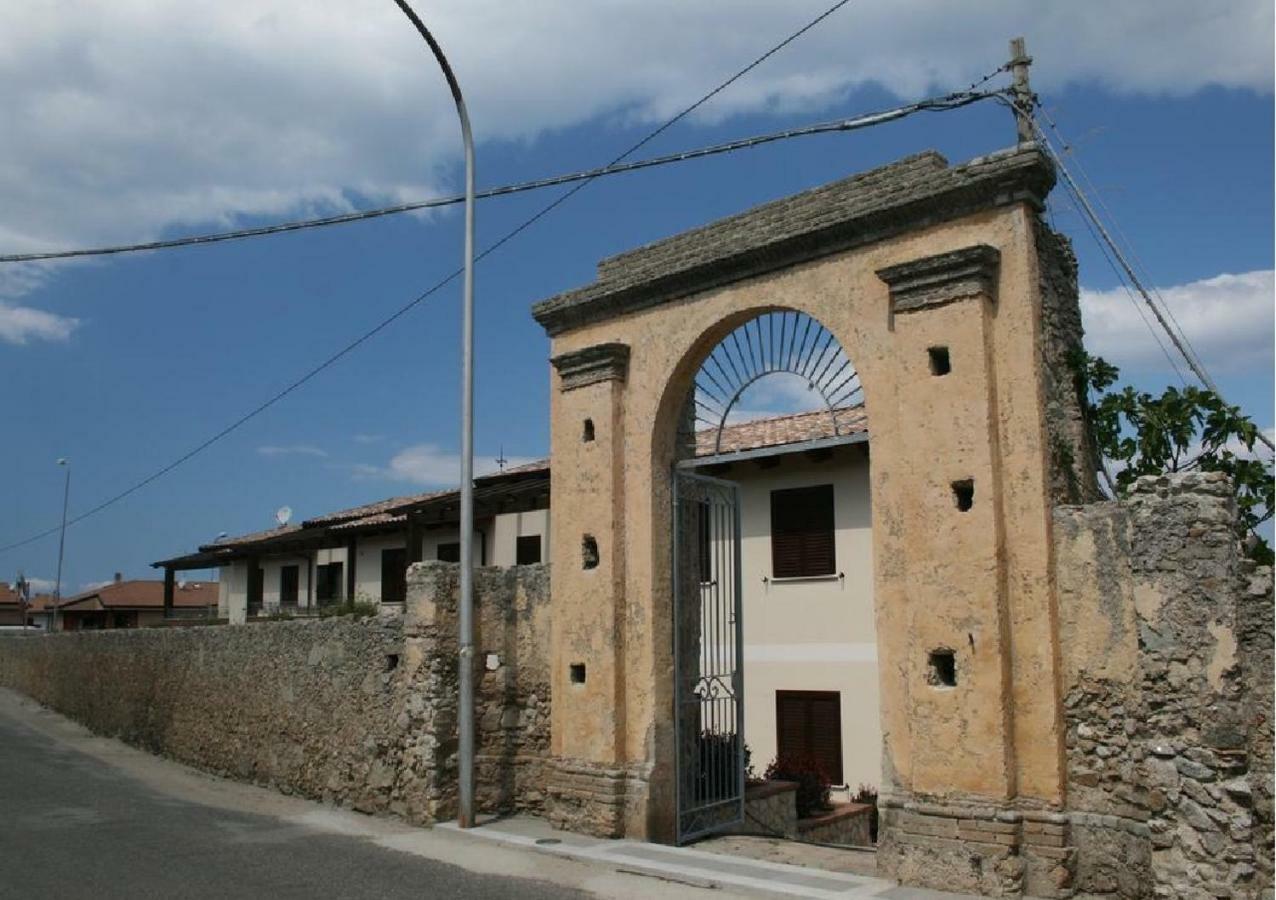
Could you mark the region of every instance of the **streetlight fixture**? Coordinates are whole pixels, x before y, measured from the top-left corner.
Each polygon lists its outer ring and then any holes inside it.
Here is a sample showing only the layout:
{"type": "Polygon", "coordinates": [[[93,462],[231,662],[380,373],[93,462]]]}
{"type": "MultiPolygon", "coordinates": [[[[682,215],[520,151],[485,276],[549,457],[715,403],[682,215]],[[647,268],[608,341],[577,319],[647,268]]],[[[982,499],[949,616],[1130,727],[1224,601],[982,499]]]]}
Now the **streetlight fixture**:
{"type": "MultiPolygon", "coordinates": [[[[71,470],[68,458],[58,458],[57,465],[65,468],[64,495],[58,556],[57,571],[54,596],[57,601],[62,598],[60,593],[65,542],[65,536],[69,497],[69,489],[71,470]]],[[[56,614],[52,612],[51,616],[56,614]]]]}
{"type": "Polygon", "coordinates": [[[475,161],[470,122],[459,84],[439,44],[406,0],[394,0],[428,45],[442,71],[454,99],[463,138],[466,170],[462,346],[460,524],[459,666],[458,755],[459,796],[458,825],[463,828],[474,826],[474,776],[473,593],[473,295],[475,186],[475,161]]]}

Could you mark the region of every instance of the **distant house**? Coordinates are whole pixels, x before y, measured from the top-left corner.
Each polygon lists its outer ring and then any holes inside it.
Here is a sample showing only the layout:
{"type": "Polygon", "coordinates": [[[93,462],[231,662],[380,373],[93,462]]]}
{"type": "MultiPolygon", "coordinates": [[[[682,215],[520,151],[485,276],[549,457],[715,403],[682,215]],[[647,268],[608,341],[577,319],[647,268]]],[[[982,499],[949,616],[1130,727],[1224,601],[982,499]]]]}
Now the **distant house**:
{"type": "Polygon", "coordinates": [[[24,613],[19,601],[19,596],[8,584],[0,584],[0,627],[11,626],[20,626],[24,624],[24,613]]]}
{"type": "MultiPolygon", "coordinates": [[[[55,606],[55,630],[73,631],[148,627],[162,624],[165,619],[164,582],[156,580],[125,580],[118,572],[112,582],[58,601],[55,606]]],[[[177,616],[207,617],[216,614],[218,586],[215,582],[183,583],[175,589],[172,605],[177,616]]]]}
{"type": "MultiPolygon", "coordinates": [[[[175,584],[175,571],[215,568],[220,569],[218,616],[236,624],[269,613],[314,611],[320,606],[345,602],[402,603],[406,596],[406,568],[411,563],[426,560],[459,561],[459,491],[452,489],[392,498],[320,516],[292,525],[224,539],[199,548],[199,552],[153,563],[166,571],[166,583],[175,584]]],[[[548,558],[548,515],[550,480],[548,461],[539,461],[475,479],[475,565],[507,565],[539,563],[548,558]]]]}

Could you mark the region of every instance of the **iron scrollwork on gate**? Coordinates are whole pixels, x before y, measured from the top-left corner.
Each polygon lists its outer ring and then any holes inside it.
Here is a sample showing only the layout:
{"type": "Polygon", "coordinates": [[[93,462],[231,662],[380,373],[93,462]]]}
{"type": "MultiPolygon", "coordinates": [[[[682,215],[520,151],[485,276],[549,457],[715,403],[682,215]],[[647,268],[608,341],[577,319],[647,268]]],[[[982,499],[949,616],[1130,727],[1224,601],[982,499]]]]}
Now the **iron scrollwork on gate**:
{"type": "Polygon", "coordinates": [[[675,736],[677,760],[677,837],[681,843],[743,822],[745,777],[743,714],[743,667],[739,489],[735,483],[679,470],[674,475],[673,538],[675,697],[675,736]]]}

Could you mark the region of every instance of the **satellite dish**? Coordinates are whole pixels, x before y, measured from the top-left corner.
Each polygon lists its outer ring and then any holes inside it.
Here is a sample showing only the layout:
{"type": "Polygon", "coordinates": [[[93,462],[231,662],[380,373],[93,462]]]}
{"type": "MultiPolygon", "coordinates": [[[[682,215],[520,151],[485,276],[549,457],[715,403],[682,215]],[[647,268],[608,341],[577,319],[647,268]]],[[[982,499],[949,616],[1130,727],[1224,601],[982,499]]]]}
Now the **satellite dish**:
{"type": "Polygon", "coordinates": [[[275,516],[276,520],[281,527],[286,525],[292,516],[292,511],[290,507],[286,505],[277,510],[275,516]]]}

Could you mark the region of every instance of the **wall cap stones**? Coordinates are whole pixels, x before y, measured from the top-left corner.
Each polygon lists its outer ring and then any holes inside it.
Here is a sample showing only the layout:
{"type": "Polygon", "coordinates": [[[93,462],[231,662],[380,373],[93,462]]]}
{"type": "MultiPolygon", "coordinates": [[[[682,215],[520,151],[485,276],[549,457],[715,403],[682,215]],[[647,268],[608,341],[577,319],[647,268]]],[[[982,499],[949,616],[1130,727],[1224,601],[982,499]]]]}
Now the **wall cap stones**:
{"type": "Polygon", "coordinates": [[[610,380],[625,381],[631,348],[621,343],[604,343],[561,354],[550,360],[561,376],[561,390],[565,392],[589,385],[610,380]]]}
{"type": "Polygon", "coordinates": [[[533,315],[550,336],[697,293],[887,239],[923,227],[1018,203],[1039,211],[1056,178],[1053,165],[1036,144],[1027,144],[951,166],[934,150],[757,207],[736,215],[602,261],[595,282],[534,304],[533,315]]]}
{"type": "Polygon", "coordinates": [[[876,275],[889,285],[892,313],[900,313],[944,305],[958,300],[982,296],[994,300],[1000,252],[992,246],[981,244],[914,260],[877,270],[876,275]]]}

